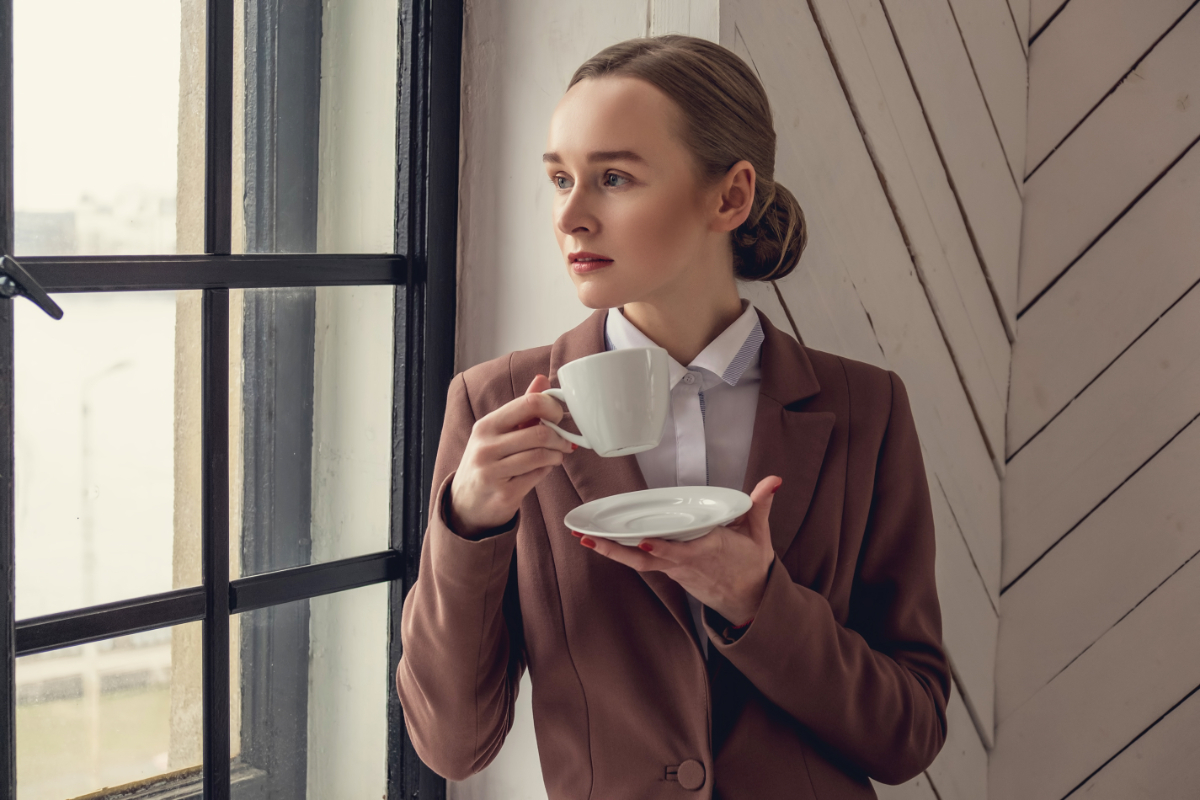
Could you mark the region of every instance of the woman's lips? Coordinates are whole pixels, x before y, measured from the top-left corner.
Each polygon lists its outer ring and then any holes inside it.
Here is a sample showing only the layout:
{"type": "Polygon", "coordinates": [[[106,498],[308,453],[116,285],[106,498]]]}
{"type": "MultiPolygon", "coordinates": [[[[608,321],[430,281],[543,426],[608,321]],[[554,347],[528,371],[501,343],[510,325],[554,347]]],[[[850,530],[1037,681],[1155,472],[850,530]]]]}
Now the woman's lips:
{"type": "Polygon", "coordinates": [[[570,262],[574,273],[579,274],[590,273],[610,265],[614,262],[610,259],[581,259],[570,262]]]}
{"type": "Polygon", "coordinates": [[[571,260],[571,271],[576,273],[576,275],[582,275],[587,272],[594,272],[612,264],[612,258],[603,258],[598,255],[577,255],[577,257],[571,260]]]}

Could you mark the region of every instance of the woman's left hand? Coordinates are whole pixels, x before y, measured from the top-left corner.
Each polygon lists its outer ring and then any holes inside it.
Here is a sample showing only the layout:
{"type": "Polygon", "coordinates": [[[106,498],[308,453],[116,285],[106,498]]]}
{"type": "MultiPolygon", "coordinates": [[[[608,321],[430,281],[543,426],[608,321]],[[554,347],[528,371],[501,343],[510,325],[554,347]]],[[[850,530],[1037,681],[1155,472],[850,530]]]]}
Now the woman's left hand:
{"type": "Polygon", "coordinates": [[[636,548],[575,533],[582,544],[609,558],[640,571],[661,571],[681,585],[687,592],[734,624],[743,625],[756,615],[765,589],[767,574],[774,557],[768,520],[774,494],[783,481],[773,474],[762,479],[751,492],[752,508],[727,526],[717,526],[708,534],[692,541],[682,542],[647,538],[636,548]]]}

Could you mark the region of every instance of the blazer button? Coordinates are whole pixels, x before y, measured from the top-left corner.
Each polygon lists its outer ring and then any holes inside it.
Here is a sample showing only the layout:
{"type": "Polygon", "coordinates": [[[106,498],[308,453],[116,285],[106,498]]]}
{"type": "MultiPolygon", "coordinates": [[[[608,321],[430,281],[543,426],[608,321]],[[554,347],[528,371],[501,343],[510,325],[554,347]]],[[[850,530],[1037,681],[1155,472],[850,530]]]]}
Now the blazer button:
{"type": "Polygon", "coordinates": [[[705,769],[702,763],[692,758],[681,763],[678,768],[677,775],[677,779],[682,788],[694,791],[699,789],[704,785],[705,779],[705,769]]]}

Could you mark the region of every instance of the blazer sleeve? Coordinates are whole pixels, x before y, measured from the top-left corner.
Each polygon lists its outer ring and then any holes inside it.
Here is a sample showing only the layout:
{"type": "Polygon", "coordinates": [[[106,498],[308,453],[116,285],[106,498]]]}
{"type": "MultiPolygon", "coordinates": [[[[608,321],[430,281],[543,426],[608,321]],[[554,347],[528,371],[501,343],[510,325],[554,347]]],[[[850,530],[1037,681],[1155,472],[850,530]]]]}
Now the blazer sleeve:
{"type": "Polygon", "coordinates": [[[418,756],[438,774],[458,781],[479,771],[494,759],[512,725],[514,704],[525,663],[513,557],[521,511],[509,522],[477,540],[461,537],[448,526],[444,502],[476,420],[462,372],[452,380],[434,470],[428,525],[423,542],[418,576],[404,600],[401,624],[402,654],[395,677],[406,726],[418,756]]]}
{"type": "Polygon", "coordinates": [[[889,370],[892,392],[890,415],[877,460],[872,500],[850,601],[847,625],[838,623],[825,596],[793,581],[777,555],[771,567],[759,612],[735,642],[724,637],[705,619],[711,643],[770,700],[876,780],[896,785],[916,776],[932,762],[945,741],[950,672],[941,641],[941,618],[935,579],[935,540],[931,502],[920,447],[905,387],[899,377],[889,370]]]}

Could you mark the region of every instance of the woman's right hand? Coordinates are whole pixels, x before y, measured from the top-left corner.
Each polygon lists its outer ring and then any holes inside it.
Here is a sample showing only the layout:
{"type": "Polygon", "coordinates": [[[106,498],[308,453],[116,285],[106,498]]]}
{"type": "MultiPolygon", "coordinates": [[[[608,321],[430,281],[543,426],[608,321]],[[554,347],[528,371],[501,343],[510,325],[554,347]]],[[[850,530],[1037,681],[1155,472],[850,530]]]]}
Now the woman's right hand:
{"type": "Polygon", "coordinates": [[[450,527],[461,536],[472,539],[487,530],[504,524],[514,516],[526,494],[576,447],[540,421],[561,422],[564,412],[558,401],[541,393],[552,387],[546,376],[538,374],[524,394],[476,420],[459,465],[450,485],[450,527]]]}

